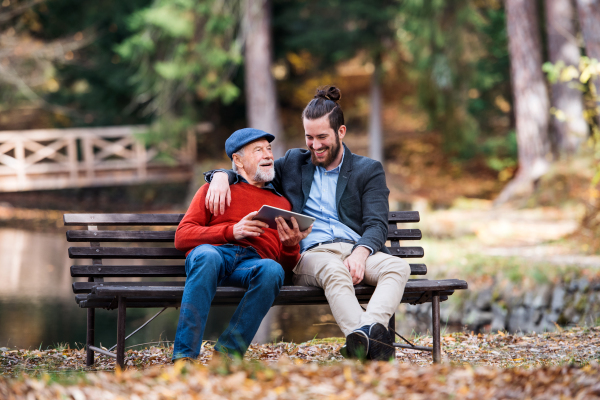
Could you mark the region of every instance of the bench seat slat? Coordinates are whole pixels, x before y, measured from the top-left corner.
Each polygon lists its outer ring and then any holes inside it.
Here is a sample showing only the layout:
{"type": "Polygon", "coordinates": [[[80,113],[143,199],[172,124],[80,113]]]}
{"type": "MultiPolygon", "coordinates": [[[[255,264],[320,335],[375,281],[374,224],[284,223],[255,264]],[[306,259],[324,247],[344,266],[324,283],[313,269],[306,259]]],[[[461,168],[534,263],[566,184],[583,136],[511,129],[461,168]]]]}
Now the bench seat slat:
{"type": "MultiPolygon", "coordinates": [[[[74,293],[87,293],[91,292],[100,295],[110,295],[114,296],[119,295],[135,297],[161,296],[162,297],[181,297],[185,282],[179,281],[177,282],[103,282],[101,285],[96,282],[77,282],[73,283],[73,289],[74,293]]],[[[434,280],[422,279],[408,280],[405,289],[405,293],[429,291],[452,291],[456,290],[467,289],[468,285],[465,281],[456,279],[434,280]]],[[[316,296],[320,296],[324,293],[322,289],[314,287],[302,286],[283,286],[278,297],[316,296]]],[[[242,294],[246,291],[240,288],[230,287],[223,287],[218,290],[219,295],[231,296],[237,294],[242,294]]],[[[355,287],[355,295],[369,295],[373,293],[375,287],[364,285],[359,285],[355,287]]]]}
{"type": "MultiPolygon", "coordinates": [[[[181,307],[180,301],[172,298],[132,298],[127,300],[127,308],[144,308],[181,307]]],[[[116,303],[112,297],[95,297],[84,295],[79,295],[83,297],[78,299],[78,303],[81,308],[101,308],[112,309],[116,308],[116,303]]],[[[326,304],[326,297],[320,298],[308,298],[276,299],[273,306],[293,305],[319,305],[326,304]]],[[[237,306],[239,303],[239,299],[227,298],[215,298],[210,306],[237,306]]],[[[416,293],[410,296],[406,295],[402,298],[402,303],[413,303],[419,300],[421,293],[416,293]]],[[[447,300],[449,296],[454,293],[451,291],[440,292],[440,301],[442,302],[447,300]]],[[[358,298],[359,303],[364,304],[368,303],[369,298],[362,298],[358,298]]]]}
{"type": "MultiPolygon", "coordinates": [[[[137,247],[70,247],[68,251],[69,257],[74,259],[91,258],[122,259],[185,259],[185,253],[173,248],[137,247]]],[[[402,258],[418,258],[423,257],[424,251],[422,247],[388,247],[391,253],[402,258]]]]}
{"type": "Polygon", "coordinates": [[[120,226],[146,226],[150,225],[159,226],[177,226],[185,214],[123,214],[119,213],[87,214],[81,214],[64,214],[63,219],[65,226],[109,225],[120,226]]]}
{"type": "MultiPolygon", "coordinates": [[[[159,265],[141,266],[123,265],[117,266],[113,265],[109,266],[101,265],[73,265],[71,268],[71,276],[74,277],[186,277],[185,269],[185,265],[159,265]]],[[[411,275],[426,275],[427,269],[426,264],[410,264],[411,270],[411,275]]]]}
{"type": "MultiPolygon", "coordinates": [[[[101,231],[79,230],[69,230],[66,234],[68,242],[174,242],[175,235],[175,231],[123,231],[107,230],[101,231]]],[[[419,240],[423,237],[420,229],[405,229],[391,228],[388,233],[388,240],[419,240]]]]}

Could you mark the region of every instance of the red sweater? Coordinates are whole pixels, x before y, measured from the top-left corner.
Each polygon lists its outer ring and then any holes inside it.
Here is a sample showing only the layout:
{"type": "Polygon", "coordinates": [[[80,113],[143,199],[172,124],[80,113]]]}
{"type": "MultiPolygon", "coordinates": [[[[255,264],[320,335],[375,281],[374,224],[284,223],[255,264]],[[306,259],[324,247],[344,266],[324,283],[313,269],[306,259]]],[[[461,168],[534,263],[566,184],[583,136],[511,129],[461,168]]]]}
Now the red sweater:
{"type": "Polygon", "coordinates": [[[263,204],[291,211],[291,205],[288,200],[267,189],[260,188],[241,182],[231,186],[231,206],[226,209],[225,214],[215,217],[205,208],[205,198],[209,185],[205,184],[197,192],[176,231],[175,238],[175,247],[181,251],[185,251],[187,256],[192,249],[203,244],[220,245],[228,243],[245,247],[252,246],[262,258],[270,258],[280,263],[285,270],[291,271],[299,259],[299,245],[288,247],[282,245],[277,230],[268,228],[260,236],[236,240],[233,235],[233,226],[249,213],[260,209],[263,204]]]}

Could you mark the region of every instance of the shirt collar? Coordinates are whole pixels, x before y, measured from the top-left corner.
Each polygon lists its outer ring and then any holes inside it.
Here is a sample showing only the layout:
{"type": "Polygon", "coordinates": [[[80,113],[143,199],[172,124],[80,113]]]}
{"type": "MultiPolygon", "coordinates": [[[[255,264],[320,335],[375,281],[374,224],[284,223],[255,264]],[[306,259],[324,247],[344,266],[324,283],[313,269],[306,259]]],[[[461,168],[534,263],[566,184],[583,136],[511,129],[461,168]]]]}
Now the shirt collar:
{"type": "MultiPolygon", "coordinates": [[[[280,197],[282,197],[282,195],[278,192],[277,192],[272,183],[273,182],[267,182],[262,188],[262,189],[266,189],[272,191],[272,192],[280,197]]],[[[239,182],[243,182],[249,184],[248,182],[242,175],[238,174],[237,173],[238,181],[239,182]]]]}
{"type": "Polygon", "coordinates": [[[335,173],[339,173],[343,164],[344,159],[345,155],[345,150],[343,144],[342,147],[342,158],[338,166],[335,168],[327,172],[325,168],[321,166],[320,166],[316,168],[322,169],[321,172],[335,173]]]}

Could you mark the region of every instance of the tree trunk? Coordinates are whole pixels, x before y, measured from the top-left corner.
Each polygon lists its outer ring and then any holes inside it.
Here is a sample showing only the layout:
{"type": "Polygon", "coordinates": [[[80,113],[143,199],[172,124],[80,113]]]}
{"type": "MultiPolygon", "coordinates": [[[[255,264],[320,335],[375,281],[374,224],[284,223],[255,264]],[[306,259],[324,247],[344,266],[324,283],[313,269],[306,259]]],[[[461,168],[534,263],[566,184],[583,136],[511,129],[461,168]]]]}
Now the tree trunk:
{"type": "MultiPolygon", "coordinates": [[[[553,107],[563,113],[565,118],[552,118],[554,130],[552,137],[556,155],[571,155],[575,154],[580,145],[587,137],[589,133],[588,125],[583,116],[584,107],[582,92],[567,82],[556,82],[552,87],[551,99],[553,107]]],[[[580,49],[577,42],[576,34],[574,7],[570,0],[545,0],[546,21],[548,41],[549,60],[554,64],[561,61],[567,66],[572,65],[578,67],[580,56],[580,49]]]]}
{"type": "Polygon", "coordinates": [[[600,0],[577,0],[577,5],[581,29],[584,39],[587,56],[591,58],[594,58],[600,61],[600,0]]]}
{"type": "Polygon", "coordinates": [[[382,74],[380,62],[376,61],[371,80],[370,105],[369,133],[370,145],[370,158],[382,162],[384,161],[383,150],[382,115],[382,106],[381,83],[382,74]]]}
{"type": "Polygon", "coordinates": [[[549,167],[550,144],[548,134],[549,106],[548,94],[542,68],[541,44],[536,3],[530,0],[505,0],[509,42],[509,50],[511,62],[511,79],[514,98],[514,109],[517,135],[519,170],[515,178],[504,189],[496,201],[497,205],[513,198],[528,196],[532,194],[535,182],[548,171],[549,167]]]}
{"type": "Polygon", "coordinates": [[[283,156],[285,148],[277,98],[275,82],[271,72],[272,60],[271,17],[269,0],[246,0],[244,16],[245,42],[245,83],[247,118],[249,127],[263,130],[276,136],[273,146],[273,152],[276,158],[283,156]]]}

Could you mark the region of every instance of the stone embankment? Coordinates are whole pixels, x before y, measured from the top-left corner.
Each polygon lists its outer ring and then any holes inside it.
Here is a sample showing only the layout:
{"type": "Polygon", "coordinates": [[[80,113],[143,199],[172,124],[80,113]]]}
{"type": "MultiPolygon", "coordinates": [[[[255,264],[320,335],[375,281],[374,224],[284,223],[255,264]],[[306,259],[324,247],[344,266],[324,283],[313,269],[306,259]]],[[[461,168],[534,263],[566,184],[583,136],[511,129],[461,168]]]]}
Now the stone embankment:
{"type": "MultiPolygon", "coordinates": [[[[590,282],[587,278],[583,277],[569,282],[542,285],[533,290],[522,291],[514,284],[496,285],[476,291],[472,291],[459,301],[442,303],[441,314],[442,324],[452,329],[466,329],[473,332],[504,331],[513,333],[522,332],[551,332],[566,326],[596,326],[600,320],[600,282],[590,282]]],[[[403,319],[401,323],[406,328],[422,331],[431,325],[431,303],[414,306],[405,306],[403,319]]]]}

